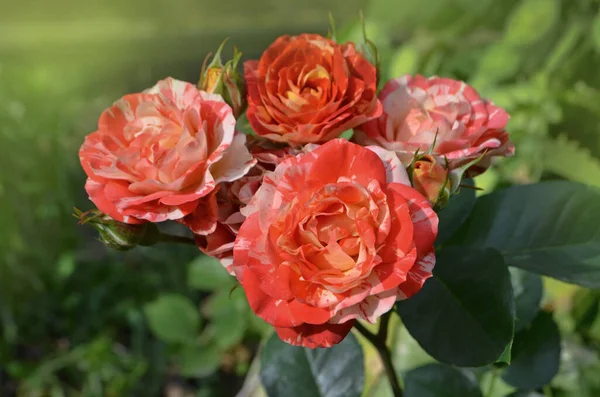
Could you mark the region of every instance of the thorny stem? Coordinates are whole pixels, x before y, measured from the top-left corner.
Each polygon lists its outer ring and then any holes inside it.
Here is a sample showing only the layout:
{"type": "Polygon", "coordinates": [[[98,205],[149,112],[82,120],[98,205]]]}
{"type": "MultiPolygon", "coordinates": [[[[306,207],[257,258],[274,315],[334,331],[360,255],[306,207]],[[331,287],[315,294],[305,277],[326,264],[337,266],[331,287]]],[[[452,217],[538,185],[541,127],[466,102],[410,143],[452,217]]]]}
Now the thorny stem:
{"type": "Polygon", "coordinates": [[[363,325],[358,322],[356,322],[354,327],[376,348],[380,356],[387,376],[390,382],[393,391],[394,397],[403,397],[404,394],[397,377],[392,361],[390,352],[387,347],[386,342],[388,331],[388,327],[392,311],[390,311],[382,316],[378,333],[375,334],[366,329],[363,325]]]}

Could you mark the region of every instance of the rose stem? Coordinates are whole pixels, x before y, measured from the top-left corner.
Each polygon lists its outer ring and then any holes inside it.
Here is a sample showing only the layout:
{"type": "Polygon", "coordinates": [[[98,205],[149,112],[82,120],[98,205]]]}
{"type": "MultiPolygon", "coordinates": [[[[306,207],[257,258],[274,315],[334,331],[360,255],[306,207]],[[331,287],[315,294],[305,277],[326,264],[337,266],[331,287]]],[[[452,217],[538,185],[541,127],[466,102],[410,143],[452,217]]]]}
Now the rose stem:
{"type": "Polygon", "coordinates": [[[390,352],[387,347],[386,342],[388,331],[388,326],[392,312],[390,311],[381,317],[380,327],[377,334],[373,334],[357,321],[354,326],[367,340],[369,340],[377,350],[380,356],[387,376],[389,380],[395,397],[403,397],[403,391],[399,383],[391,358],[390,352]]]}

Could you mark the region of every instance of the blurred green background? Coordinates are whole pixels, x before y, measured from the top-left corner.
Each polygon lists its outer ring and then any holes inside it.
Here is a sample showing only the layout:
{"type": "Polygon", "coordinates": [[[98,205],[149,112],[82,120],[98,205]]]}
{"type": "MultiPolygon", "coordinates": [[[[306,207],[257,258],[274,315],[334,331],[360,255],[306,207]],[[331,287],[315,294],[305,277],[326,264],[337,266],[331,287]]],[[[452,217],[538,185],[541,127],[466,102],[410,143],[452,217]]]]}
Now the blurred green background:
{"type": "MultiPolygon", "coordinates": [[[[200,257],[193,247],[165,246],[122,253],[111,252],[98,243],[91,229],[77,226],[72,207],[92,208],[83,188],[85,178],[76,155],[84,136],[94,130],[100,112],[124,94],[145,89],[166,75],[196,83],[204,57],[226,38],[239,47],[246,59],[256,58],[278,35],[308,32],[327,33],[329,11],[336,17],[338,40],[359,38],[358,10],[366,12],[368,36],[379,46],[385,79],[408,73],[438,74],[465,80],[512,114],[509,129],[517,147],[517,156],[502,162],[476,182],[486,189],[550,178],[565,178],[600,187],[600,0],[431,0],[306,0],[299,2],[284,0],[221,1],[183,0],[86,0],[30,0],[15,2],[1,1],[0,23],[0,396],[230,396],[240,389],[249,371],[243,393],[257,393],[251,363],[259,342],[268,328],[250,314],[241,291],[230,293],[231,281],[215,263],[200,257]]],[[[547,304],[564,311],[566,332],[574,332],[570,315],[572,288],[554,285],[547,304]]],[[[555,385],[558,395],[586,396],[576,380],[555,385]]]]}

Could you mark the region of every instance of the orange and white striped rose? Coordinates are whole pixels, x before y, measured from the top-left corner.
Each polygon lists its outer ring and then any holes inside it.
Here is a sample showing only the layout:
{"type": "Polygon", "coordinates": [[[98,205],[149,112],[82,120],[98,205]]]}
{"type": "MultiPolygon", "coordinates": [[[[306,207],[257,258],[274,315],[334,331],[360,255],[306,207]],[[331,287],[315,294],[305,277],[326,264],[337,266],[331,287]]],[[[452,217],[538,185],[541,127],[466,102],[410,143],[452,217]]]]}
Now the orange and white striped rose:
{"type": "Polygon", "coordinates": [[[194,85],[167,77],[145,92],[126,95],[101,114],[98,125],[98,130],[87,136],[79,152],[81,163],[88,177],[86,188],[90,198],[101,211],[116,220],[127,223],[158,222],[169,220],[177,220],[186,224],[196,233],[205,234],[214,231],[217,223],[199,216],[190,216],[199,207],[211,206],[215,199],[213,192],[218,183],[237,180],[244,175],[256,162],[245,147],[245,135],[235,133],[235,121],[231,109],[220,96],[199,91],[194,85]]]}
{"type": "Polygon", "coordinates": [[[383,114],[378,118],[365,123],[356,130],[354,137],[357,142],[364,145],[377,145],[396,152],[406,167],[410,164],[417,149],[422,153],[430,151],[432,155],[447,158],[451,170],[466,164],[482,156],[481,160],[469,168],[467,175],[474,176],[483,172],[490,166],[492,156],[511,156],[514,152],[514,147],[505,128],[510,116],[502,109],[482,98],[475,90],[464,82],[446,78],[435,77],[427,78],[417,75],[406,76],[389,81],[380,93],[379,98],[383,105],[383,114]]]}
{"type": "Polygon", "coordinates": [[[286,158],[271,172],[265,174],[262,185],[250,203],[240,211],[247,217],[239,230],[234,246],[233,269],[245,292],[252,310],[265,321],[274,326],[281,339],[291,344],[312,347],[327,347],[340,342],[351,329],[357,318],[372,322],[391,309],[396,300],[413,296],[431,274],[435,261],[434,243],[437,233],[438,218],[426,198],[411,187],[406,171],[395,154],[378,147],[365,148],[342,139],[335,139],[305,154],[286,158]]]}

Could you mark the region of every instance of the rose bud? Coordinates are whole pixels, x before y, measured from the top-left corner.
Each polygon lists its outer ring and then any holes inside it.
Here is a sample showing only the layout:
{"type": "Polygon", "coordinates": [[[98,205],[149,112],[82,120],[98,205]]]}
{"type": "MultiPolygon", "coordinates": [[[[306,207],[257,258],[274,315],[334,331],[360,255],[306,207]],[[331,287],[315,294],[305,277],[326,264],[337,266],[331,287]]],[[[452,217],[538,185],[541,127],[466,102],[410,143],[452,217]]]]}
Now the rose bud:
{"type": "Polygon", "coordinates": [[[126,251],[134,248],[138,245],[149,246],[158,242],[159,232],[157,226],[151,223],[137,224],[129,224],[117,221],[97,210],[93,210],[83,213],[77,209],[75,216],[80,220],[79,224],[88,224],[98,231],[99,235],[98,240],[110,248],[121,251],[126,251]]]}
{"type": "Polygon", "coordinates": [[[449,181],[449,170],[443,165],[433,155],[423,155],[418,158],[412,166],[412,184],[415,189],[429,200],[433,207],[444,207],[451,193],[451,187],[449,181]]]}
{"type": "Polygon", "coordinates": [[[233,58],[224,64],[221,62],[221,53],[226,41],[224,41],[218,49],[211,62],[207,65],[203,65],[200,80],[198,84],[199,89],[207,92],[221,95],[226,102],[232,107],[234,117],[239,117],[245,110],[246,105],[244,80],[238,72],[238,64],[242,55],[235,47],[233,58]]]}

